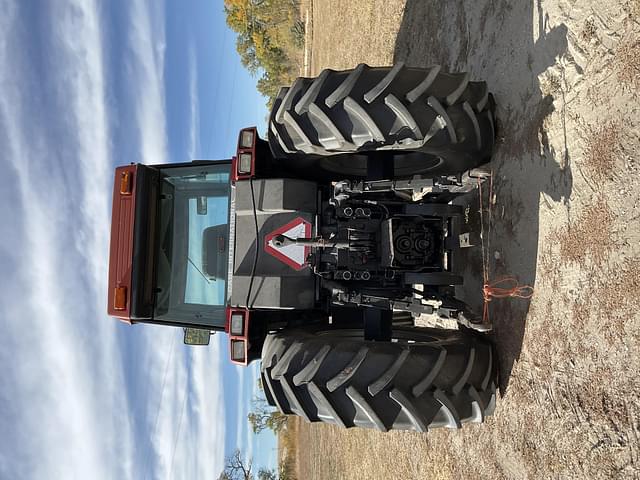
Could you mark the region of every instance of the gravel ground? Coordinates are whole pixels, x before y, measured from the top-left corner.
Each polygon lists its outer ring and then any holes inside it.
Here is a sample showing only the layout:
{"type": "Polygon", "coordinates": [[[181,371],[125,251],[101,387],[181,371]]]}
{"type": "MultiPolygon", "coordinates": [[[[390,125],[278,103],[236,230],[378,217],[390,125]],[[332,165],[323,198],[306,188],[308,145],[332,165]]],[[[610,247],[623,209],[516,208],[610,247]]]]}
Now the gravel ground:
{"type": "MultiPolygon", "coordinates": [[[[496,414],[483,425],[470,425],[459,431],[435,430],[426,434],[392,432],[385,434],[355,429],[343,431],[328,425],[300,424],[298,467],[300,479],[485,478],[639,478],[640,356],[638,341],[640,334],[640,182],[638,175],[640,156],[640,1],[548,0],[538,2],[519,0],[385,0],[315,0],[310,3],[307,71],[315,76],[324,68],[345,69],[362,62],[380,66],[400,61],[416,66],[443,65],[446,69],[470,71],[472,79],[486,79],[498,102],[500,142],[493,160],[495,198],[490,257],[493,278],[509,274],[536,288],[533,300],[497,300],[490,305],[501,364],[501,393],[496,414]]],[[[468,250],[464,297],[480,306],[480,250],[468,250]]],[[[477,196],[466,199],[470,223],[477,222],[477,196]]]]}

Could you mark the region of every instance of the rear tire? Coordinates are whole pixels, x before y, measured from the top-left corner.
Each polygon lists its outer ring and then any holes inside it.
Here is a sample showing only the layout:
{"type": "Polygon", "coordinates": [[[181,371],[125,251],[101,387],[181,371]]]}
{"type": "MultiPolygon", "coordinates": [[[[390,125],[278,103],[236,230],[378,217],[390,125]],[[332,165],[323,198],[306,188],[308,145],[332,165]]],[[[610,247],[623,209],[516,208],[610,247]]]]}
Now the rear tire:
{"type": "Polygon", "coordinates": [[[407,67],[399,63],[392,67],[371,67],[361,64],[352,70],[342,71],[324,70],[317,78],[298,78],[291,87],[282,89],[274,103],[269,122],[269,142],[274,156],[289,168],[308,169],[339,177],[365,177],[367,173],[367,160],[373,152],[388,152],[390,160],[394,162],[394,177],[409,177],[416,174],[451,175],[471,169],[489,161],[494,145],[494,102],[485,82],[471,82],[467,73],[447,74],[438,65],[427,69],[407,67]]]}
{"type": "Polygon", "coordinates": [[[365,341],[359,330],[335,330],[312,332],[304,330],[284,331],[268,335],[263,348],[261,372],[268,401],[283,413],[299,415],[311,422],[333,423],[347,428],[355,426],[382,430],[413,430],[423,432],[436,427],[460,428],[464,422],[480,423],[494,411],[496,402],[497,360],[492,344],[486,338],[466,332],[411,327],[393,329],[398,342],[381,342],[365,341]]]}

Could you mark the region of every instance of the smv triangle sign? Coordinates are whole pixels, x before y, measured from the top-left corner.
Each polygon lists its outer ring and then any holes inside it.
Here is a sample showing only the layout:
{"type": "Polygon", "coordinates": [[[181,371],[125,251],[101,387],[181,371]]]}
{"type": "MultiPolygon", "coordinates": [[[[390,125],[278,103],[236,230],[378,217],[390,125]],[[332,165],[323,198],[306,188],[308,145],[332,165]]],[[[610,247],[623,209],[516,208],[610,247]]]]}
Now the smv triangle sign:
{"type": "Polygon", "coordinates": [[[303,238],[309,238],[311,234],[311,223],[299,217],[273,231],[265,236],[265,251],[292,268],[296,270],[302,270],[306,265],[306,260],[310,252],[310,246],[298,245],[275,246],[273,242],[273,238],[278,235],[283,235],[292,239],[303,238]]]}

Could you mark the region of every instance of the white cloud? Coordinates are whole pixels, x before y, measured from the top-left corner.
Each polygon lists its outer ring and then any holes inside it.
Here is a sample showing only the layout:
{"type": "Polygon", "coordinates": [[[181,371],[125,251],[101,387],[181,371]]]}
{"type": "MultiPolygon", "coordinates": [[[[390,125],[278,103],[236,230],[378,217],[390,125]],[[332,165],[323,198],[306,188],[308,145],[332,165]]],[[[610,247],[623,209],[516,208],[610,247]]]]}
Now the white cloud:
{"type": "MultiPolygon", "coordinates": [[[[150,395],[149,440],[153,448],[153,454],[142,463],[149,471],[149,475],[143,478],[216,478],[222,467],[224,448],[224,413],[221,382],[221,371],[219,347],[215,341],[207,348],[193,348],[182,345],[182,339],[178,338],[173,344],[174,357],[182,361],[170,362],[165,381],[155,382],[158,387],[154,395],[150,395]],[[160,385],[164,383],[164,391],[160,385]]],[[[159,357],[155,361],[163,367],[171,350],[168,337],[162,349],[155,352],[159,357]]],[[[167,332],[166,328],[159,327],[149,329],[153,337],[162,336],[167,332]]]]}
{"type": "MultiPolygon", "coordinates": [[[[67,111],[61,113],[60,122],[77,127],[77,135],[62,150],[76,152],[72,163],[51,144],[53,126],[45,122],[49,119],[35,116],[48,100],[27,89],[35,82],[33,68],[22,54],[29,33],[14,6],[3,4],[2,49],[0,56],[0,75],[3,91],[0,100],[0,121],[5,134],[5,160],[19,172],[15,178],[20,204],[25,212],[22,225],[24,242],[20,247],[21,275],[9,285],[18,292],[5,309],[3,330],[13,339],[14,387],[23,414],[15,420],[15,428],[28,433],[30,445],[20,445],[22,464],[15,467],[41,478],[51,475],[58,478],[78,477],[81,472],[106,471],[113,467],[108,456],[129,449],[132,442],[130,425],[126,415],[106,417],[107,422],[97,420],[105,412],[126,411],[126,398],[114,394],[123,381],[115,353],[113,326],[100,321],[90,328],[82,322],[94,321],[98,292],[104,292],[105,267],[100,259],[105,257],[108,222],[108,200],[104,198],[109,159],[103,82],[101,36],[95,7],[84,2],[55,8],[56,21],[48,49],[56,51],[61,68],[53,90],[64,86],[67,111]],[[73,463],[66,458],[70,451],[79,453],[73,463]],[[95,350],[92,335],[101,342],[95,350]],[[93,283],[88,288],[83,285],[83,279],[93,283]],[[102,391],[111,395],[97,397],[102,391]],[[36,331],[35,336],[21,334],[36,331]]],[[[130,464],[125,461],[116,466],[115,472],[124,477],[131,475],[130,464]]],[[[4,458],[3,468],[11,469],[11,460],[4,458]]]]}
{"type": "Polygon", "coordinates": [[[140,127],[141,153],[139,161],[146,163],[167,163],[167,149],[164,80],[164,60],[165,46],[164,19],[161,6],[152,1],[148,3],[142,0],[131,1],[131,11],[129,29],[128,44],[132,54],[126,62],[132,76],[132,81],[131,85],[135,101],[137,122],[140,127]]]}
{"type": "Polygon", "coordinates": [[[193,160],[200,155],[201,148],[199,140],[200,124],[199,99],[198,94],[198,83],[197,60],[194,44],[190,42],[188,51],[189,79],[190,124],[190,133],[188,149],[188,159],[193,160]]]}
{"type": "MultiPolygon", "coordinates": [[[[3,234],[0,239],[1,260],[20,266],[17,276],[4,279],[0,295],[0,361],[7,366],[0,395],[0,478],[140,478],[148,471],[158,478],[214,478],[222,465],[224,433],[218,347],[185,351],[174,329],[148,328],[137,332],[130,344],[123,344],[120,334],[123,327],[105,316],[110,200],[114,151],[109,126],[113,123],[107,103],[107,81],[105,34],[101,12],[94,0],[51,2],[40,18],[50,22],[40,33],[40,43],[33,41],[32,28],[20,11],[27,2],[0,1],[0,144],[4,173],[0,188],[15,193],[10,215],[3,208],[3,234]],[[142,411],[142,421],[131,414],[142,411]],[[142,379],[146,386],[129,383],[142,379]],[[166,359],[174,344],[171,362],[166,359]],[[182,424],[177,425],[184,405],[182,424]]],[[[166,162],[167,148],[164,97],[164,18],[148,10],[142,1],[131,4],[127,41],[134,56],[129,61],[135,106],[134,127],[139,131],[141,159],[166,162]]],[[[198,116],[196,109],[191,126],[195,130],[198,116]]]]}
{"type": "Polygon", "coordinates": [[[245,420],[248,413],[248,407],[250,399],[245,396],[245,391],[244,387],[247,370],[243,367],[235,367],[235,371],[238,379],[237,384],[237,389],[236,398],[242,399],[238,409],[239,414],[239,418],[236,424],[236,438],[238,443],[237,447],[248,457],[250,452],[246,452],[247,442],[247,430],[245,420]]]}

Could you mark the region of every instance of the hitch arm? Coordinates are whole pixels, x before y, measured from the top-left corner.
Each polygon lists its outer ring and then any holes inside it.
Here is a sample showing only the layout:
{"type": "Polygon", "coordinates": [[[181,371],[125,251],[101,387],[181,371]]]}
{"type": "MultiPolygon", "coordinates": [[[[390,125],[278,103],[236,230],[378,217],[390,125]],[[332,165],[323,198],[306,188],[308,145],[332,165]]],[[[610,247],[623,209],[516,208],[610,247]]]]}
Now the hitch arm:
{"type": "Polygon", "coordinates": [[[321,248],[349,248],[349,243],[342,241],[333,241],[325,239],[321,237],[313,238],[291,238],[284,235],[278,235],[273,237],[273,242],[276,247],[282,247],[292,245],[300,245],[321,248]]]}

